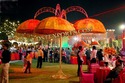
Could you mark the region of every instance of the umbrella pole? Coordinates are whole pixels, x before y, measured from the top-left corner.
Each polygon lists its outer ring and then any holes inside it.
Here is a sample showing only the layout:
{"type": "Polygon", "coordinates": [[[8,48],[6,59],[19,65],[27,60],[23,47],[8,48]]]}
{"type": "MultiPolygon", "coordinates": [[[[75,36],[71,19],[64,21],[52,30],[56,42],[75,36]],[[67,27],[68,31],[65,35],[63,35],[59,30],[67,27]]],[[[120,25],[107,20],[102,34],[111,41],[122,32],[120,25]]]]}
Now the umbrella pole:
{"type": "Polygon", "coordinates": [[[59,71],[54,75],[52,75],[52,78],[57,79],[67,79],[69,77],[63,73],[62,68],[62,64],[61,66],[62,62],[62,57],[61,53],[62,49],[62,35],[60,38],[60,56],[59,67],[59,71]]]}
{"type": "Polygon", "coordinates": [[[61,66],[62,62],[62,53],[61,55],[62,47],[62,37],[60,37],[60,58],[59,65],[59,69],[62,70],[62,64],[61,66]]]}

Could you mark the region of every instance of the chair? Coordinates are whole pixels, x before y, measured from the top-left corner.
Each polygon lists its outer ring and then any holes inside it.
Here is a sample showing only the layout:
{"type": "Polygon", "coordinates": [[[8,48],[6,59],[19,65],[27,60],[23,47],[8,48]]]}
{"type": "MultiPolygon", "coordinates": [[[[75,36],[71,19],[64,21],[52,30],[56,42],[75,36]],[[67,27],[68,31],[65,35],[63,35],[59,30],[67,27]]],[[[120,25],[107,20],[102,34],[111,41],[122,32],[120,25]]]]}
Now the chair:
{"type": "Polygon", "coordinates": [[[103,83],[110,71],[110,69],[109,68],[101,67],[98,69],[97,70],[95,74],[96,82],[97,83],[103,83]]]}
{"type": "Polygon", "coordinates": [[[92,63],[90,66],[90,72],[94,74],[95,72],[96,74],[97,69],[101,68],[100,67],[99,64],[95,63],[92,63]]]}
{"type": "Polygon", "coordinates": [[[108,75],[110,71],[110,68],[106,67],[104,67],[103,72],[103,80],[105,80],[108,75]]]}
{"type": "Polygon", "coordinates": [[[103,67],[104,67],[104,61],[100,61],[99,65],[103,67]]]}
{"type": "Polygon", "coordinates": [[[80,76],[79,77],[80,83],[94,83],[94,74],[86,73],[82,72],[82,65],[80,68],[80,76]]]}
{"type": "Polygon", "coordinates": [[[120,83],[125,83],[125,70],[122,70],[120,73],[119,78],[120,76],[120,83]]]}

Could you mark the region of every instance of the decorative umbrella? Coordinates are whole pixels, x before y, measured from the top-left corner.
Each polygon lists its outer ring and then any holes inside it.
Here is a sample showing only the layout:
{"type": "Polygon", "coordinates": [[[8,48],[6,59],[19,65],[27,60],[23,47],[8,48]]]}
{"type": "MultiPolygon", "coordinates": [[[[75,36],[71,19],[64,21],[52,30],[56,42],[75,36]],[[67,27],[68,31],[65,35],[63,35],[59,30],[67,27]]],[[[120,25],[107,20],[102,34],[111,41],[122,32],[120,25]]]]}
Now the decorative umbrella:
{"type": "Polygon", "coordinates": [[[88,44],[83,41],[80,41],[78,42],[77,43],[78,46],[83,45],[81,46],[87,47],[90,45],[88,44]]]}
{"type": "MultiPolygon", "coordinates": [[[[17,27],[16,32],[15,39],[17,39],[23,37],[22,39],[24,40],[24,37],[28,38],[29,36],[30,40],[32,35],[34,31],[34,30],[40,22],[39,20],[35,19],[31,19],[27,20],[23,22],[17,27]]],[[[32,38],[33,38],[33,37],[32,36],[32,38]]],[[[35,37],[34,36],[34,38],[35,38],[35,37]]],[[[18,39],[18,41],[19,41],[19,40],[18,39]]]]}
{"type": "Polygon", "coordinates": [[[63,32],[75,30],[76,29],[72,26],[74,25],[72,24],[66,20],[60,17],[52,16],[54,17],[48,17],[42,20],[41,21],[38,25],[36,29],[35,27],[35,33],[42,34],[51,34],[63,32]]]}
{"type": "Polygon", "coordinates": [[[79,41],[75,43],[74,46],[76,48],[78,48],[80,46],[88,47],[90,45],[86,43],[83,41],[79,41]]]}
{"type": "Polygon", "coordinates": [[[106,31],[104,25],[98,20],[90,18],[87,18],[79,20],[74,23],[74,26],[76,30],[84,29],[86,30],[89,29],[87,30],[91,29],[91,32],[94,33],[105,33],[106,31]]]}
{"type": "Polygon", "coordinates": [[[31,33],[29,34],[33,33],[34,30],[40,22],[39,20],[34,19],[30,19],[28,20],[27,20],[21,23],[18,27],[16,31],[18,33],[31,33]]]}
{"type": "Polygon", "coordinates": [[[100,44],[96,41],[92,41],[90,45],[98,45],[100,44]]]}
{"type": "MultiPolygon", "coordinates": [[[[36,34],[40,34],[45,35],[51,34],[64,32],[71,31],[75,30],[75,29],[71,23],[70,23],[66,20],[60,17],[54,17],[56,16],[52,17],[48,17],[42,20],[41,21],[37,27],[36,27],[34,31],[36,34]]],[[[58,79],[56,78],[65,79],[68,77],[62,72],[61,61],[62,58],[61,57],[62,43],[62,36],[60,36],[60,68],[58,72],[56,72],[58,73],[52,76],[52,77],[58,79]]]]}

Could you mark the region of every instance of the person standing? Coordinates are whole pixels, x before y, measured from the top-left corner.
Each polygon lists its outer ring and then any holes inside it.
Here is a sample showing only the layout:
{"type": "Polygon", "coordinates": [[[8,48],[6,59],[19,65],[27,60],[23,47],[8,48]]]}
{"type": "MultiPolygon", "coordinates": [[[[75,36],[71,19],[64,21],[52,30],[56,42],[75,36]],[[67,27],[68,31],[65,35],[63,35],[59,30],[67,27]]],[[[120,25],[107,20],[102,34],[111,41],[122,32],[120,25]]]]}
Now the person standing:
{"type": "Polygon", "coordinates": [[[44,58],[44,54],[42,48],[39,48],[38,51],[38,57],[37,64],[37,68],[42,68],[42,59],[44,58]]]}
{"type": "Polygon", "coordinates": [[[97,46],[93,46],[92,49],[90,59],[91,61],[94,57],[96,59],[97,52],[96,47],[97,46]]]}
{"type": "Polygon", "coordinates": [[[49,62],[52,63],[53,61],[53,51],[52,47],[49,51],[49,62]]]}
{"type": "Polygon", "coordinates": [[[44,62],[48,62],[48,49],[46,48],[47,49],[43,49],[44,56],[43,60],[44,62]]]}
{"type": "Polygon", "coordinates": [[[86,55],[87,65],[90,65],[90,58],[91,50],[88,48],[86,48],[86,52],[85,53],[86,55]]]}
{"type": "Polygon", "coordinates": [[[100,66],[102,61],[103,61],[103,57],[104,55],[103,54],[103,50],[101,49],[100,48],[97,52],[96,57],[97,55],[97,61],[98,59],[100,66]]]}
{"type": "Polygon", "coordinates": [[[3,51],[1,56],[0,57],[2,61],[2,67],[1,78],[1,82],[0,83],[9,83],[9,66],[10,66],[9,62],[11,58],[11,52],[8,50],[9,46],[9,45],[5,43],[4,45],[3,43],[3,51]]]}
{"type": "Polygon", "coordinates": [[[28,73],[26,72],[31,73],[31,67],[33,55],[32,56],[32,51],[27,51],[26,62],[27,66],[26,64],[26,68],[24,72],[24,73],[28,73]]]}
{"type": "Polygon", "coordinates": [[[59,50],[56,48],[54,51],[54,63],[59,62],[59,50]]]}
{"type": "Polygon", "coordinates": [[[67,48],[66,53],[67,64],[68,63],[70,63],[70,57],[71,53],[70,48],[67,48]]]}
{"type": "Polygon", "coordinates": [[[62,52],[62,62],[66,63],[66,53],[64,49],[63,48],[61,54],[62,52]]]}
{"type": "Polygon", "coordinates": [[[82,56],[84,55],[83,48],[82,46],[79,46],[79,49],[77,53],[77,59],[78,65],[77,74],[79,77],[80,69],[81,64],[82,66],[83,60],[82,56]]]}

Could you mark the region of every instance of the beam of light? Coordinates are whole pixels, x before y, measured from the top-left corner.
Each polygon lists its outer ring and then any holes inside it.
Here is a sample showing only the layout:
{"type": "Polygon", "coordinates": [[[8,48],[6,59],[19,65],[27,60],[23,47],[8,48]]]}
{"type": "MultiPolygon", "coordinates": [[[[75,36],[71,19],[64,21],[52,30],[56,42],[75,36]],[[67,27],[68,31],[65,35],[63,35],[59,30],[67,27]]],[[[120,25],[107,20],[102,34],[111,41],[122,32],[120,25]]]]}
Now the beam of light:
{"type": "Polygon", "coordinates": [[[106,11],[98,14],[96,14],[92,16],[89,17],[94,17],[102,15],[108,13],[118,10],[125,8],[125,6],[122,6],[120,7],[106,11]]]}
{"type": "MultiPolygon", "coordinates": [[[[117,11],[117,10],[124,9],[125,8],[125,6],[123,6],[100,13],[97,14],[94,14],[95,15],[89,16],[89,17],[96,17],[101,15],[107,14],[107,13],[110,13],[110,12],[117,11]]],[[[74,23],[79,20],[76,20],[71,23],[74,23]]],[[[82,18],[82,19],[84,19],[82,18]]],[[[79,19],[80,20],[80,19],[79,19]]]]}

